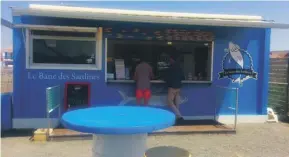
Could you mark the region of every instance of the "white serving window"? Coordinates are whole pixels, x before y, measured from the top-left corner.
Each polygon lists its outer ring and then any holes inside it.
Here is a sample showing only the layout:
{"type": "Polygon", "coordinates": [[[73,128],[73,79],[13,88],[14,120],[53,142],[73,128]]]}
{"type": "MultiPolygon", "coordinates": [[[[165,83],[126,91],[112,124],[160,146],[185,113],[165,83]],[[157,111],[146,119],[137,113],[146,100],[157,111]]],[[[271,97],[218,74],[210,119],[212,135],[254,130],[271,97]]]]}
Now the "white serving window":
{"type": "Polygon", "coordinates": [[[27,60],[27,68],[32,69],[54,69],[89,70],[101,70],[101,45],[101,38],[99,38],[95,27],[95,32],[89,31],[83,31],[74,29],[70,30],[37,29],[29,28],[26,31],[26,38],[28,42],[26,50],[27,60]]]}

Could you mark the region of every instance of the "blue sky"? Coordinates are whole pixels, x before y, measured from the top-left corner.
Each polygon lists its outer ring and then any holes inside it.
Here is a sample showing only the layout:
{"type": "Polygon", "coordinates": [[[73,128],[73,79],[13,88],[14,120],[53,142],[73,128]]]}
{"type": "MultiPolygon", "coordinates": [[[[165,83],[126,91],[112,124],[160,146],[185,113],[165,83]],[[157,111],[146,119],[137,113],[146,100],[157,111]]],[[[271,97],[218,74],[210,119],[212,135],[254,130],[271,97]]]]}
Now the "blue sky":
{"type": "MultiPolygon", "coordinates": [[[[1,17],[7,20],[12,21],[12,17],[11,13],[10,6],[17,7],[28,7],[29,3],[38,4],[54,4],[59,5],[61,4],[75,6],[97,7],[104,8],[129,9],[149,10],[156,11],[168,11],[181,12],[204,13],[216,13],[231,14],[254,15],[258,15],[262,16],[266,19],[270,20],[274,20],[281,23],[289,23],[289,1],[278,2],[274,1],[270,2],[269,1],[263,2],[254,2],[250,1],[236,2],[225,1],[221,2],[213,1],[214,2],[194,1],[189,2],[187,1],[183,2],[163,1],[155,2],[157,1],[137,2],[129,1],[125,2],[115,1],[116,2],[108,1],[84,1],[80,2],[74,1],[40,1],[26,2],[22,1],[18,2],[14,1],[1,1],[1,17]]],[[[289,50],[289,29],[285,30],[281,29],[273,29],[271,37],[271,50],[289,50]]],[[[12,32],[9,28],[1,27],[1,48],[11,47],[12,43],[12,32]]]]}

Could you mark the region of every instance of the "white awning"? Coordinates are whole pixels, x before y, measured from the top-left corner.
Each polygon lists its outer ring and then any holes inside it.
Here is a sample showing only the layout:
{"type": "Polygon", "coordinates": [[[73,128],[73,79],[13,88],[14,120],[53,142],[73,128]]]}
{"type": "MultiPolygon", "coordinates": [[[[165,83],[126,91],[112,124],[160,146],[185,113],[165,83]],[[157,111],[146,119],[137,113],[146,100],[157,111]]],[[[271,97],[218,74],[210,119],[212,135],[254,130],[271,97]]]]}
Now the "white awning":
{"type": "Polygon", "coordinates": [[[289,29],[289,24],[285,24],[277,23],[270,21],[264,21],[261,16],[230,15],[212,14],[204,14],[184,13],[164,12],[146,11],[126,10],[112,9],[90,8],[79,7],[63,6],[42,5],[30,4],[29,8],[23,9],[12,8],[13,14],[14,16],[21,15],[43,16],[48,17],[56,17],[67,18],[84,19],[101,20],[112,21],[135,22],[155,23],[172,24],[192,25],[213,26],[220,26],[243,27],[270,28],[278,28],[289,29]]]}

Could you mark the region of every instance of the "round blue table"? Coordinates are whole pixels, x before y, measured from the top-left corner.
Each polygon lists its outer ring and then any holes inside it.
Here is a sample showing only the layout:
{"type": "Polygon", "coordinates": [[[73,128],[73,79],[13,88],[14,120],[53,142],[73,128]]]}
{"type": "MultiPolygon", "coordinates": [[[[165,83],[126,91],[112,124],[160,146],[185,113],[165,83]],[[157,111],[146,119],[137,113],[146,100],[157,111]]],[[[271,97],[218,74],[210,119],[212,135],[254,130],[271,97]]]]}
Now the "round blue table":
{"type": "Polygon", "coordinates": [[[119,106],[109,106],[105,107],[98,107],[83,109],[75,110],[65,113],[62,117],[62,123],[66,128],[77,131],[87,133],[93,133],[93,157],[143,157],[146,150],[146,146],[147,134],[154,131],[167,128],[171,126],[175,123],[175,115],[172,113],[166,110],[148,107],[119,106]]]}

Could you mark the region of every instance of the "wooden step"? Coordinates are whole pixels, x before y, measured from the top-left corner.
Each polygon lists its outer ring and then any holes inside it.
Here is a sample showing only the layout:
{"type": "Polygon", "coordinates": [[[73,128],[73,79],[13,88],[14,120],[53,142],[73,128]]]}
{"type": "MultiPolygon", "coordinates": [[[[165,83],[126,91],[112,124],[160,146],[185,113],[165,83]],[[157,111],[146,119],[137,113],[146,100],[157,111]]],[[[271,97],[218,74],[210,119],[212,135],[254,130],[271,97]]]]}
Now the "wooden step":
{"type": "MultiPolygon", "coordinates": [[[[187,120],[179,122],[176,125],[166,129],[157,131],[149,134],[150,135],[158,135],[177,134],[191,134],[212,133],[235,133],[235,129],[234,131],[231,126],[225,125],[214,120],[207,119],[209,120],[187,120]]],[[[53,131],[50,135],[49,139],[54,141],[73,140],[88,140],[92,139],[92,134],[84,133],[82,133],[70,130],[63,128],[58,128],[53,130],[53,131]]]]}
{"type": "Polygon", "coordinates": [[[236,131],[231,128],[231,127],[224,125],[195,125],[191,126],[175,126],[162,130],[157,131],[152,134],[160,134],[158,133],[165,134],[182,134],[205,133],[233,133],[236,131]]]}
{"type": "Polygon", "coordinates": [[[72,140],[88,140],[92,139],[92,134],[87,133],[83,133],[67,129],[54,129],[50,135],[49,140],[54,141],[72,140]]]}

